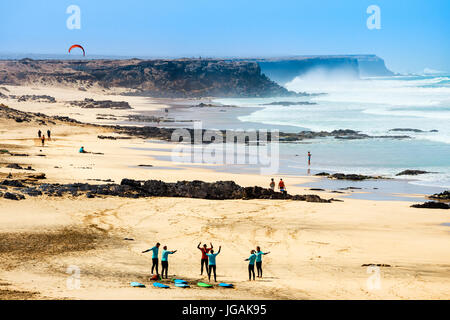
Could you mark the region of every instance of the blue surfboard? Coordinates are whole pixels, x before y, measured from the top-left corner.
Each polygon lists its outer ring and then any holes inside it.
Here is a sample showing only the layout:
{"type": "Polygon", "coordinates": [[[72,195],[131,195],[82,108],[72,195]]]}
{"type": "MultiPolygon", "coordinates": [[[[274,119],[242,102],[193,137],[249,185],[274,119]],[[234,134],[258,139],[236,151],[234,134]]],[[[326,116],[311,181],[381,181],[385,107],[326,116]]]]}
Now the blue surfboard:
{"type": "Polygon", "coordinates": [[[177,283],[176,281],[175,286],[178,287],[185,288],[189,288],[190,286],[188,284],[184,283],[177,283]]]}
{"type": "Polygon", "coordinates": [[[154,282],[153,285],[154,286],[158,288],[170,288],[169,286],[156,282],[154,282]]]}
{"type": "Polygon", "coordinates": [[[129,284],[133,287],[136,287],[145,288],[145,285],[141,283],[137,282],[132,282],[129,284]]]}
{"type": "Polygon", "coordinates": [[[219,283],[219,286],[222,287],[228,288],[232,288],[234,287],[233,284],[223,283],[219,283]]]}
{"type": "Polygon", "coordinates": [[[187,284],[187,281],[180,279],[174,279],[174,281],[173,279],[174,283],[187,284]]]}

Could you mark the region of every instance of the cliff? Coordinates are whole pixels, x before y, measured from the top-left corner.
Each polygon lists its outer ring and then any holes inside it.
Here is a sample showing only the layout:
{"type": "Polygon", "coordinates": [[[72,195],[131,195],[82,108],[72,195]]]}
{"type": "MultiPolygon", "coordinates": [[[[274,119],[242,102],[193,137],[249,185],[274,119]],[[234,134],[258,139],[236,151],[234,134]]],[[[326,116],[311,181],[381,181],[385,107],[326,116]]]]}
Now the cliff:
{"type": "Polygon", "coordinates": [[[17,85],[26,84],[60,86],[67,86],[83,88],[98,86],[106,88],[119,87],[131,89],[131,94],[159,97],[250,97],[287,96],[296,95],[272,81],[261,72],[261,68],[256,62],[203,59],[147,60],[132,59],[128,60],[41,60],[24,59],[20,60],[6,60],[0,61],[0,84],[8,84],[17,85]]]}
{"type": "Polygon", "coordinates": [[[315,70],[320,70],[325,73],[354,78],[376,76],[390,76],[394,74],[386,68],[384,60],[375,55],[343,55],[341,56],[305,56],[267,59],[250,59],[250,61],[255,61],[260,65],[262,72],[272,80],[282,84],[286,83],[294,79],[294,78],[315,70]]]}

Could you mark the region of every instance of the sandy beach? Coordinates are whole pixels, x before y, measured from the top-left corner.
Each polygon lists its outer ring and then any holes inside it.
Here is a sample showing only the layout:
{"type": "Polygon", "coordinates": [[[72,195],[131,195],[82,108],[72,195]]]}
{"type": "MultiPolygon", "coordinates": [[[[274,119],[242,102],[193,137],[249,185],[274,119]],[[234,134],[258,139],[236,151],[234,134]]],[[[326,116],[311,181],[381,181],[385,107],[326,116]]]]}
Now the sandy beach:
{"type": "MultiPolygon", "coordinates": [[[[0,198],[0,299],[450,299],[450,275],[449,226],[443,224],[450,222],[448,210],[411,208],[412,201],[376,201],[349,199],[343,194],[316,192],[323,198],[340,198],[343,202],[319,203],[285,200],[214,200],[162,197],[133,199],[106,196],[93,198],[65,196],[59,197],[38,196],[16,201],[0,198]],[[154,288],[150,279],[151,256],[140,252],[153,246],[157,242],[179,251],[169,257],[169,278],[181,278],[193,283],[209,280],[200,274],[200,253],[196,244],[212,242],[215,248],[223,247],[217,258],[218,281],[235,284],[235,289],[175,288],[164,290],[154,288]],[[249,282],[246,259],[256,245],[271,253],[263,258],[264,278],[249,282]],[[80,270],[80,288],[71,288],[73,274],[67,272],[68,267],[80,270]],[[128,284],[133,281],[144,283],[148,288],[133,288],[128,284]]],[[[0,118],[0,149],[29,156],[14,156],[0,152],[0,182],[11,173],[14,179],[24,178],[31,174],[44,173],[47,178],[38,183],[98,183],[109,179],[118,184],[123,179],[176,181],[183,180],[201,180],[209,182],[231,180],[242,186],[268,187],[271,176],[253,174],[218,172],[206,165],[185,166],[181,163],[159,160],[159,156],[170,156],[173,144],[122,136],[110,128],[59,121],[47,126],[0,118]],[[38,130],[51,129],[52,138],[43,148],[36,136],[38,130]],[[15,163],[23,167],[32,166],[33,172],[5,167],[15,163]],[[78,154],[80,146],[98,154],[78,154]],[[98,139],[99,135],[114,136],[120,139],[98,139]]],[[[161,112],[167,105],[156,99],[118,95],[122,92],[98,90],[82,91],[64,88],[4,86],[13,95],[49,95],[56,98],[56,103],[34,102],[20,102],[10,99],[0,99],[0,103],[22,111],[70,117],[85,123],[114,124],[112,120],[97,119],[100,112],[115,117],[145,111],[161,112]],[[133,110],[109,110],[68,107],[63,101],[86,99],[128,101],[133,110]]],[[[289,175],[285,179],[290,194],[315,194],[309,188],[296,186],[319,178],[289,175]]]]}

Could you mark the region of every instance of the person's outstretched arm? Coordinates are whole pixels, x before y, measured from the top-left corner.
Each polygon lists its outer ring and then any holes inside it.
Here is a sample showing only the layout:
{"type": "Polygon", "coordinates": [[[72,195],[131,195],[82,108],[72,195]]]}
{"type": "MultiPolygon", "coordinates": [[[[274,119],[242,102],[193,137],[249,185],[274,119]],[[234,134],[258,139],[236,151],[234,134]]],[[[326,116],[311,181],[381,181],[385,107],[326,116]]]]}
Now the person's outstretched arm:
{"type": "Polygon", "coordinates": [[[200,251],[201,250],[200,246],[201,242],[200,241],[197,247],[200,251]]]}
{"type": "Polygon", "coordinates": [[[218,255],[221,251],[221,246],[219,246],[219,249],[217,253],[218,255]]]}
{"type": "Polygon", "coordinates": [[[177,250],[173,250],[175,251],[172,251],[169,253],[173,254],[177,252],[177,250]]]}
{"type": "Polygon", "coordinates": [[[213,249],[213,245],[211,241],[210,244],[210,249],[213,249]]]}
{"type": "Polygon", "coordinates": [[[144,253],[148,252],[152,250],[152,248],[151,248],[149,249],[148,249],[144,251],[141,252],[144,253]]]}
{"type": "Polygon", "coordinates": [[[271,252],[265,252],[267,253],[263,253],[263,255],[266,255],[270,253],[271,252]]]}
{"type": "Polygon", "coordinates": [[[249,261],[248,257],[247,259],[243,260],[245,261],[249,261]]]}

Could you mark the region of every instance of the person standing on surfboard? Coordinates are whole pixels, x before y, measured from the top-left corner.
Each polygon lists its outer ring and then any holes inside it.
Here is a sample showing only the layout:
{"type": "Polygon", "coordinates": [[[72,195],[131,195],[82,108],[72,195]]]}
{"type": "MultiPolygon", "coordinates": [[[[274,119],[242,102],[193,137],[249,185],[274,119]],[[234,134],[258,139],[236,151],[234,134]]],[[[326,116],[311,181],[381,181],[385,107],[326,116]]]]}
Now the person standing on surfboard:
{"type": "Polygon", "coordinates": [[[144,251],[141,252],[144,253],[151,251],[153,252],[152,255],[152,275],[156,267],[156,273],[159,277],[158,266],[158,255],[160,244],[161,243],[155,243],[157,244],[153,247],[144,251]]]}
{"type": "Polygon", "coordinates": [[[203,273],[203,266],[205,266],[206,271],[208,274],[208,258],[207,254],[213,249],[213,246],[211,242],[210,244],[211,248],[207,248],[207,246],[205,243],[202,248],[200,246],[201,242],[200,242],[197,247],[202,253],[201,262],[201,276],[203,273]]]}
{"type": "Polygon", "coordinates": [[[255,251],[256,250],[251,250],[251,254],[249,258],[245,259],[245,261],[249,261],[248,269],[249,273],[249,281],[251,281],[251,277],[253,273],[253,280],[255,280],[255,275],[254,266],[256,258],[255,251]]]}
{"type": "Polygon", "coordinates": [[[164,277],[164,271],[165,273],[165,277],[167,280],[168,276],[168,256],[169,254],[173,254],[178,251],[176,250],[172,251],[168,251],[166,246],[163,247],[161,263],[162,265],[162,271],[161,275],[163,279],[164,277]]]}
{"type": "Polygon", "coordinates": [[[214,273],[214,281],[217,282],[216,279],[216,256],[220,253],[221,249],[221,246],[219,246],[219,249],[217,253],[216,252],[215,254],[213,249],[211,249],[211,253],[208,253],[207,255],[209,259],[208,277],[208,281],[210,281],[212,270],[214,273]]]}
{"type": "Polygon", "coordinates": [[[257,277],[262,278],[262,256],[271,253],[269,252],[265,252],[267,253],[262,252],[259,246],[257,246],[256,249],[256,261],[257,273],[257,277]]]}

